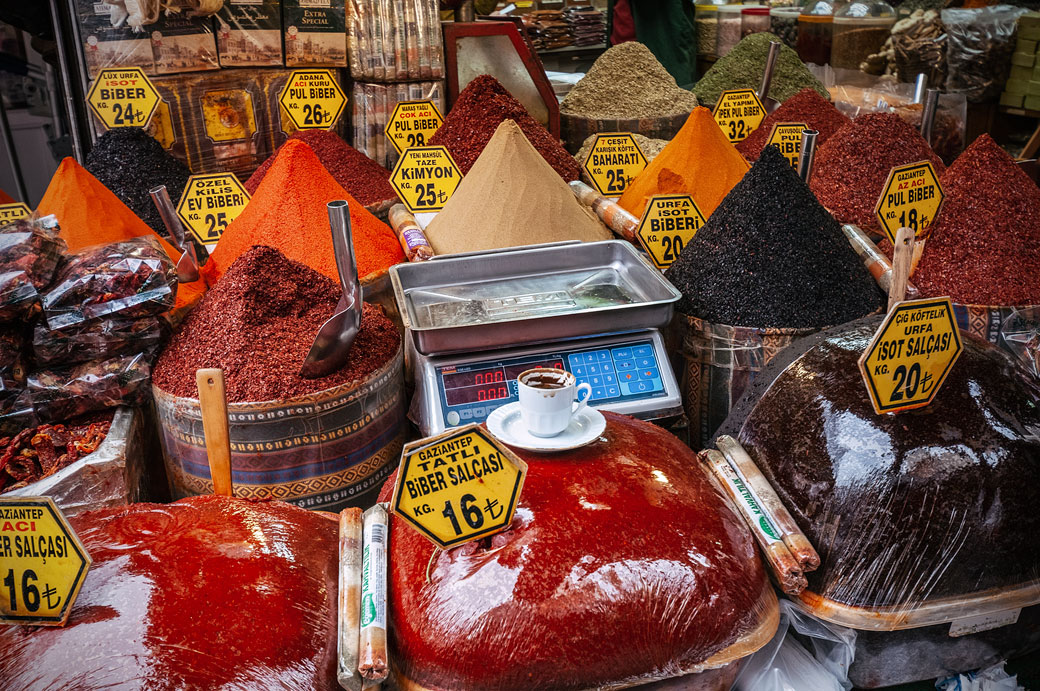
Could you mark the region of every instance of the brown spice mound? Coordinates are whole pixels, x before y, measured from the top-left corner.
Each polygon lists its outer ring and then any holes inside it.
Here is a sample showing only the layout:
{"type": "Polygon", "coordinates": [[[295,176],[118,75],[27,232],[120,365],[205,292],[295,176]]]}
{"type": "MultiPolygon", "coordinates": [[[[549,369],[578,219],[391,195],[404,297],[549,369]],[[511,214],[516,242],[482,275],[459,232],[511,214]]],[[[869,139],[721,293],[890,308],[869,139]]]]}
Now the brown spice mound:
{"type": "Polygon", "coordinates": [[[360,380],[388,362],[399,346],[400,338],[393,323],[376,307],[365,303],[360,330],[346,366],[325,378],[304,379],[298,373],[320,326],[333,315],[342,290],[335,282],[300,263],[289,260],[278,250],[265,246],[254,246],[234,261],[220,280],[209,290],[199,305],[190,313],[159,358],[153,372],[153,383],[161,390],[180,397],[197,398],[195,371],[201,368],[223,368],[229,402],[262,401],[291,398],[360,380]]]}

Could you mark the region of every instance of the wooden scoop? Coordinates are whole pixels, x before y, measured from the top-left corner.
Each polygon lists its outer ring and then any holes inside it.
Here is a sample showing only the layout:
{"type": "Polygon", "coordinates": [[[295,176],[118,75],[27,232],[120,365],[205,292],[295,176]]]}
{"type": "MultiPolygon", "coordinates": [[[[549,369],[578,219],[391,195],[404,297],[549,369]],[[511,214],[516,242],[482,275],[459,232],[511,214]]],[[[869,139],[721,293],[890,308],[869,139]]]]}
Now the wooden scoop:
{"type": "Polygon", "coordinates": [[[341,368],[348,360],[351,347],[359,331],[362,312],[362,290],[358,280],[356,259],[353,246],[348,201],[338,200],[327,204],[337,267],[343,293],[337,306],[337,312],[320,327],[300,372],[301,377],[316,378],[326,376],[341,368]]]}
{"type": "Polygon", "coordinates": [[[227,405],[224,377],[221,369],[210,368],[197,370],[196,377],[209,465],[215,495],[233,496],[227,405]]]}
{"type": "Polygon", "coordinates": [[[758,90],[757,94],[767,114],[774,112],[780,106],[780,102],[769,97],[768,95],[776,63],[779,56],[781,45],[780,41],[771,41],[769,50],[765,64],[762,81],[758,90]]]}
{"type": "Polygon", "coordinates": [[[158,210],[165,226],[176,247],[181,251],[181,255],[176,265],[179,283],[189,283],[199,280],[199,263],[194,246],[187,236],[184,228],[174,209],[165,185],[160,185],[150,190],[150,195],[158,210]]]}

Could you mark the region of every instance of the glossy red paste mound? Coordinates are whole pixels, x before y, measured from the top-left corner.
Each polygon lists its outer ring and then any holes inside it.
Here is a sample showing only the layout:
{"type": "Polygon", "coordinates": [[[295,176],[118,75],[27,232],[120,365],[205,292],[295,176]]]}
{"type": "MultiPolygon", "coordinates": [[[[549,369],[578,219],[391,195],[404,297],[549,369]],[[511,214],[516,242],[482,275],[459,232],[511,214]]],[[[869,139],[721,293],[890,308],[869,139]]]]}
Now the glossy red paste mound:
{"type": "Polygon", "coordinates": [[[325,516],[278,502],[260,502],[201,495],[166,505],[144,504],[85,513],[71,521],[94,561],[65,628],[0,627],[0,689],[185,689],[189,688],[280,689],[336,689],[337,523],[325,516]]]}
{"type": "MultiPolygon", "coordinates": [[[[767,616],[763,602],[776,608],[767,584],[750,532],[701,472],[694,454],[672,435],[633,418],[607,413],[606,440],[575,451],[548,456],[516,451],[530,465],[511,529],[433,557],[434,545],[407,524],[396,520],[391,531],[391,653],[403,676],[428,690],[478,690],[585,689],[609,684],[679,676],[759,627],[767,616]]],[[[393,478],[383,488],[381,500],[390,500],[393,478]]]]}

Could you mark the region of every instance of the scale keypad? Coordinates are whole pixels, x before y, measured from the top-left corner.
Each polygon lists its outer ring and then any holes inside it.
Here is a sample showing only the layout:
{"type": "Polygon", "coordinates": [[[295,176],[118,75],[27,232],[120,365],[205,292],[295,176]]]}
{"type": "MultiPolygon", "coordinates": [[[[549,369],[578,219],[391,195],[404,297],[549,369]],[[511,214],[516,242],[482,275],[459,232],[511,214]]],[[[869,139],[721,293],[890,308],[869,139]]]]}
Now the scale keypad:
{"type": "Polygon", "coordinates": [[[615,347],[576,352],[568,355],[568,368],[576,377],[579,383],[588,383],[592,388],[591,402],[595,402],[609,399],[662,391],[664,387],[652,345],[640,345],[615,347]]]}

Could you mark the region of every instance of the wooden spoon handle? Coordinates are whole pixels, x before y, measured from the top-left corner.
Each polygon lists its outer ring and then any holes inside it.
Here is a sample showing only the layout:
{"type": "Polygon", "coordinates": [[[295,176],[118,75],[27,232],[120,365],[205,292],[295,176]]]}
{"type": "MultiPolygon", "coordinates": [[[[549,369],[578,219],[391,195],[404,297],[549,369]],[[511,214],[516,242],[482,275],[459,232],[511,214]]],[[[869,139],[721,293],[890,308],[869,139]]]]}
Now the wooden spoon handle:
{"type": "Polygon", "coordinates": [[[227,405],[224,376],[221,369],[198,369],[196,375],[207,452],[211,476],[214,488],[214,494],[224,496],[233,496],[227,405]]]}

